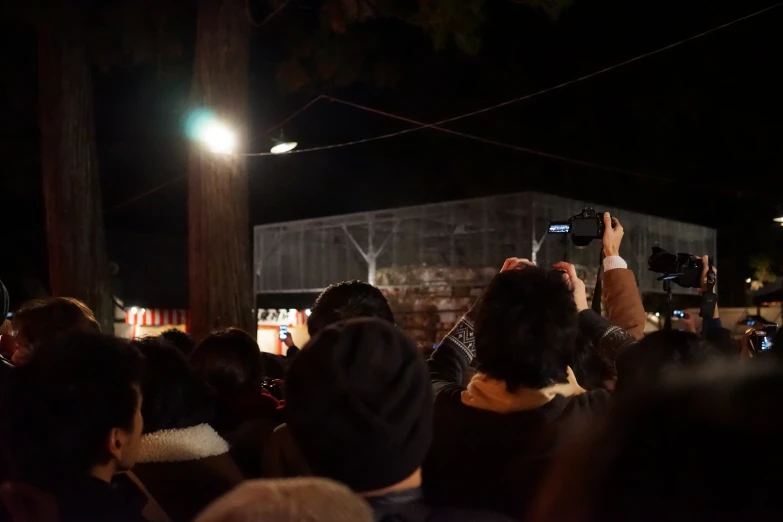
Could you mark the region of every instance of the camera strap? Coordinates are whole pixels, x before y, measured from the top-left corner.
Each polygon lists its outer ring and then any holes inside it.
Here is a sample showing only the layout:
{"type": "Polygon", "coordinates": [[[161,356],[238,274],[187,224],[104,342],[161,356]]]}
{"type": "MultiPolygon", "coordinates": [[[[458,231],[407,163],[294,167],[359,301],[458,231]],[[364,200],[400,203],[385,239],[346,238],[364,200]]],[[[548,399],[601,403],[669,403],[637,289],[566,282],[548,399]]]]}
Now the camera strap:
{"type": "Polygon", "coordinates": [[[710,260],[707,275],[707,281],[706,288],[702,296],[701,309],[699,314],[702,319],[712,319],[714,316],[715,308],[717,304],[717,296],[714,290],[716,279],[715,271],[713,267],[712,260],[710,260]]]}
{"type": "Polygon", "coordinates": [[[602,283],[604,268],[603,263],[605,256],[602,246],[599,258],[599,262],[596,282],[592,299],[592,310],[601,316],[602,310],[602,283]]]}

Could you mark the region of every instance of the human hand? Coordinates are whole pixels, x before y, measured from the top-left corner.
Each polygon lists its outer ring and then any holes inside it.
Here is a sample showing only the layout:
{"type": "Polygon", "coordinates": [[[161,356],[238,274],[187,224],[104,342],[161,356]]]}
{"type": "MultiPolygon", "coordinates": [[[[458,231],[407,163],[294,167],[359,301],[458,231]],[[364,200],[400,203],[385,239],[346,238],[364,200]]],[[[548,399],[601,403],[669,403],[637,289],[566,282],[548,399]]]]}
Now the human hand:
{"type": "Polygon", "coordinates": [[[283,338],[282,339],[283,343],[289,348],[295,345],[292,337],[290,333],[285,333],[283,338]]]}
{"type": "Polygon", "coordinates": [[[624,234],[624,230],[621,224],[617,218],[612,218],[608,212],[604,212],[603,219],[605,228],[602,240],[604,253],[606,257],[613,256],[619,256],[619,250],[624,234]]]}
{"type": "Polygon", "coordinates": [[[566,262],[560,262],[553,265],[556,269],[562,270],[564,273],[564,278],[572,292],[578,313],[588,309],[585,284],[582,280],[578,278],[574,265],[566,262]]]}
{"type": "MultiPolygon", "coordinates": [[[[708,254],[700,257],[698,255],[696,258],[701,260],[703,265],[700,281],[700,287],[698,290],[698,295],[703,295],[707,290],[709,270],[710,270],[709,263],[709,259],[708,254]]],[[[715,319],[719,318],[719,308],[716,303],[713,317],[715,319]]],[[[713,266],[712,269],[716,277],[718,272],[717,268],[713,266]]]]}
{"type": "Polygon", "coordinates": [[[537,266],[529,260],[524,258],[517,258],[515,257],[506,259],[500,273],[512,270],[519,270],[523,269],[527,266],[537,266]]]}
{"type": "MultiPolygon", "coordinates": [[[[707,285],[709,270],[709,258],[707,254],[703,256],[696,256],[696,260],[697,259],[701,260],[703,265],[700,282],[700,287],[698,291],[700,295],[704,293],[707,289],[707,285]]],[[[713,270],[716,277],[718,272],[716,267],[713,266],[713,270]]]]}
{"type": "Polygon", "coordinates": [[[694,317],[690,314],[686,312],[681,320],[684,326],[686,331],[693,333],[697,333],[695,324],[694,317]]]}

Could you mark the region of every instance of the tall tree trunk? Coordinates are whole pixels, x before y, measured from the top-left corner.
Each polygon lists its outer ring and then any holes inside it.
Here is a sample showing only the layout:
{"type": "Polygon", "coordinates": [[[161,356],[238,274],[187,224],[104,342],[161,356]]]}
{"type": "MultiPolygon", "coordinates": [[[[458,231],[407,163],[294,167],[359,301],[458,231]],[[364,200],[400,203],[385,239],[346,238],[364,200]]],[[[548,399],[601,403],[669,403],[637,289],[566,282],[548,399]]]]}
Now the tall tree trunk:
{"type": "MultiPolygon", "coordinates": [[[[235,326],[254,334],[254,327],[250,264],[247,172],[244,158],[215,155],[194,144],[191,152],[188,176],[189,190],[189,283],[191,330],[195,338],[201,338],[213,328],[235,326]]],[[[242,139],[247,136],[249,35],[250,29],[245,12],[245,0],[200,0],[198,6],[197,34],[193,92],[193,100],[197,106],[210,109],[242,139]]]]}
{"type": "Polygon", "coordinates": [[[73,297],[84,301],[94,312],[105,333],[113,333],[113,310],[109,282],[101,199],[101,191],[97,158],[91,73],[86,51],[81,9],[65,0],[47,11],[39,31],[39,82],[41,145],[51,291],[53,295],[73,297]]]}

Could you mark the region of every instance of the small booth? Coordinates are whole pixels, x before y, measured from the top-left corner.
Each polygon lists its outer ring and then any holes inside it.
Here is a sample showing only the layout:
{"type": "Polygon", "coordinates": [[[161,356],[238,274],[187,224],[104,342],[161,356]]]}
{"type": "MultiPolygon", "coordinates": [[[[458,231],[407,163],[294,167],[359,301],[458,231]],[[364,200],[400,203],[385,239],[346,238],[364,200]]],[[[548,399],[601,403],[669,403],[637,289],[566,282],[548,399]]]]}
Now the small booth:
{"type": "Polygon", "coordinates": [[[189,314],[188,310],[182,309],[150,309],[144,308],[132,307],[125,310],[125,323],[129,326],[127,332],[123,337],[127,337],[131,339],[148,336],[156,336],[168,330],[175,329],[185,332],[189,332],[189,314]]]}
{"type": "Polygon", "coordinates": [[[281,331],[283,326],[292,337],[295,345],[301,348],[309,339],[306,322],[310,310],[282,309],[257,309],[257,341],[261,351],[278,355],[284,355],[287,349],[281,339],[281,331]]]}

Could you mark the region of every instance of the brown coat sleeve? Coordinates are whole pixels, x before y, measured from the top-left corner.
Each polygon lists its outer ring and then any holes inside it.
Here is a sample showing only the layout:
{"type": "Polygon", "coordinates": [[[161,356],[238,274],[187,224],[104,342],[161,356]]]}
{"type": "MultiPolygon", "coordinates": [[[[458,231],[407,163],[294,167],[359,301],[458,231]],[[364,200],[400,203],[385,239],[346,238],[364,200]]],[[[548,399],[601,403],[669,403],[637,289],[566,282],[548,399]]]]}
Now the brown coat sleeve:
{"type": "Polygon", "coordinates": [[[634,275],[631,270],[618,268],[604,272],[603,279],[603,290],[605,297],[609,320],[615,325],[623,329],[636,340],[642,339],[646,321],[646,315],[634,275]]]}

